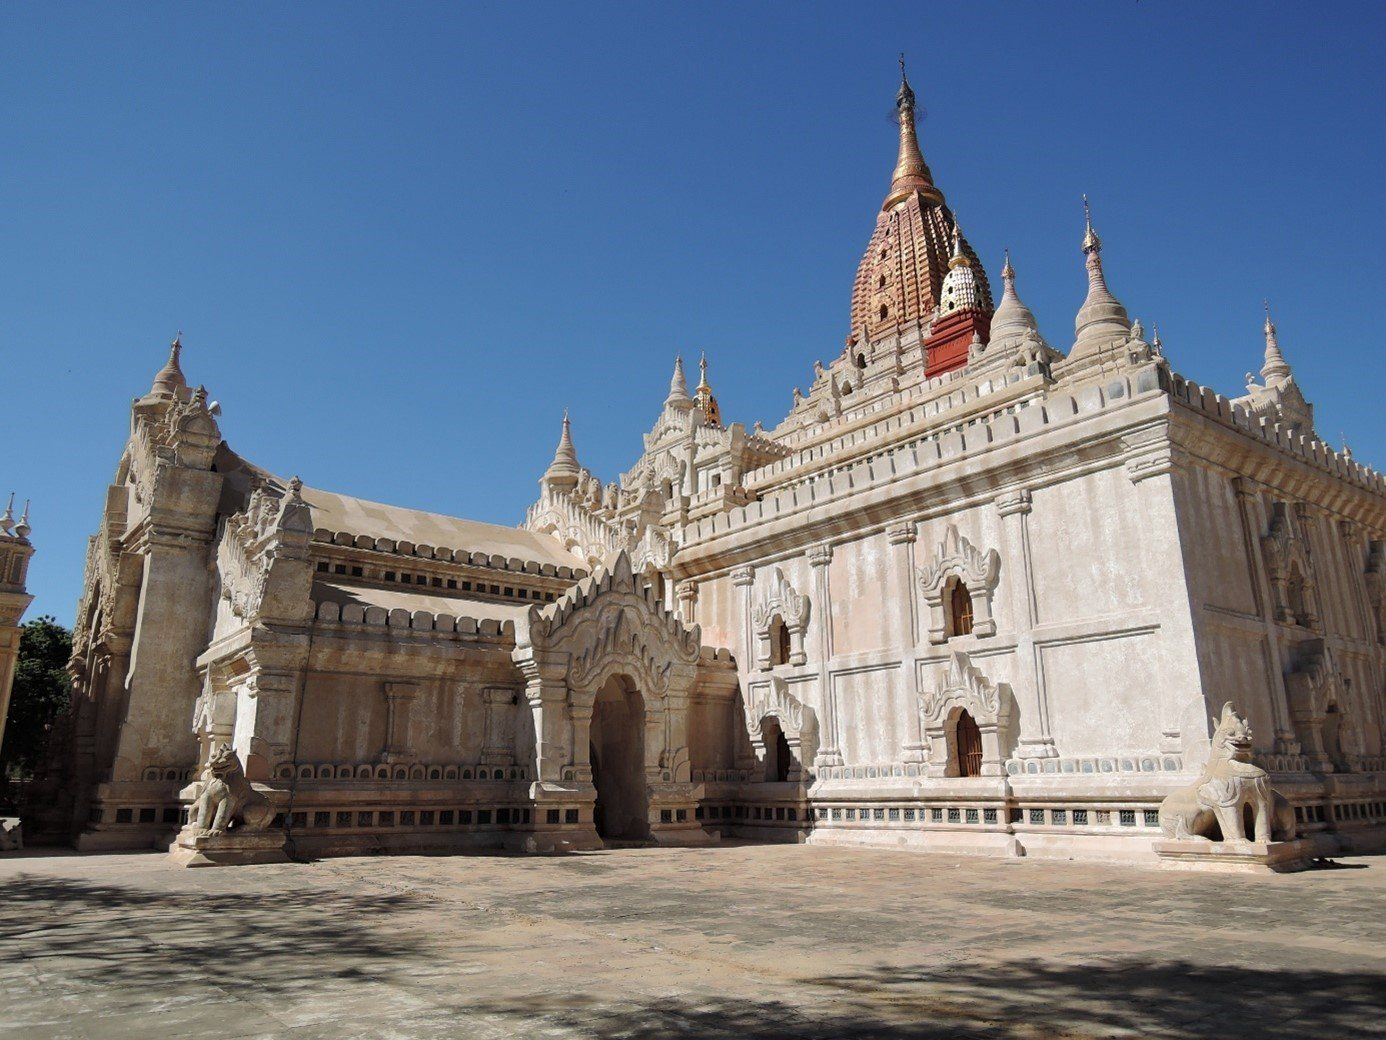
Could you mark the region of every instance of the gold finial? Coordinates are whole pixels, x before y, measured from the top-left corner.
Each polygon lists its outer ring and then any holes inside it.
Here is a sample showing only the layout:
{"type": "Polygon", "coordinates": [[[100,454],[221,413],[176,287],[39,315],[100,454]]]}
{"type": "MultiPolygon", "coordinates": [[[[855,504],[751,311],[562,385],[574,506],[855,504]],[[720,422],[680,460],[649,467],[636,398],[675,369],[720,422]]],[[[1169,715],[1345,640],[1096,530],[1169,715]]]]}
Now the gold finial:
{"type": "Polygon", "coordinates": [[[1269,307],[1268,299],[1263,299],[1263,305],[1265,314],[1265,318],[1263,327],[1264,331],[1268,337],[1273,337],[1276,333],[1276,327],[1272,319],[1269,307]]]}
{"type": "Polygon", "coordinates": [[[1012,266],[1008,248],[1004,250],[1004,265],[1001,273],[1004,281],[1013,279],[1015,273],[1012,266]]]}
{"type": "Polygon", "coordinates": [[[920,151],[915,123],[915,94],[904,76],[903,53],[901,57],[902,81],[896,100],[899,128],[899,147],[896,167],[893,172],[890,190],[881,209],[888,211],[917,191],[928,203],[939,204],[944,200],[942,194],[932,182],[932,176],[920,151]]]}
{"type": "Polygon", "coordinates": [[[955,220],[952,255],[949,261],[949,270],[963,266],[970,266],[970,258],[962,251],[961,242],[960,224],[955,220]]]}
{"type": "Polygon", "coordinates": [[[1084,193],[1082,197],[1085,217],[1085,234],[1082,247],[1085,253],[1099,251],[1101,247],[1100,240],[1092,225],[1090,206],[1088,196],[1084,193]]]}

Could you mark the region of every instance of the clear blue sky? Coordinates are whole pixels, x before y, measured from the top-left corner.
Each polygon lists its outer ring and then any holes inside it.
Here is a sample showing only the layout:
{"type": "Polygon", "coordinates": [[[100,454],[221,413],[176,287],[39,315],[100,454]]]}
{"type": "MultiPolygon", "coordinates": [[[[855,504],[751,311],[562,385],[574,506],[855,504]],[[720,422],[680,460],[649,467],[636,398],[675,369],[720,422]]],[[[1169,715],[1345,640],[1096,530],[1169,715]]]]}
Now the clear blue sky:
{"type": "Polygon", "coordinates": [[[1383,159],[1383,5],[1099,3],[967,5],[916,2],[897,4],[6,5],[0,12],[0,102],[6,139],[0,169],[1,489],[34,498],[33,610],[72,619],[85,549],[126,436],[129,399],[147,389],[175,329],[185,330],[184,371],[223,404],[222,431],[236,450],[275,472],[346,493],[496,522],[518,523],[570,407],[580,459],[606,480],[633,461],[663,399],[674,354],[706,352],[727,420],[776,422],[846,334],[851,281],[894,162],[892,104],[901,49],[926,112],[920,138],[937,180],[995,280],[1009,245],[1022,291],[1052,342],[1066,349],[1084,289],[1079,194],[1091,194],[1112,290],[1149,326],[1158,322],[1175,368],[1230,395],[1261,362],[1261,298],[1270,297],[1285,351],[1333,443],[1345,432],[1359,459],[1381,465],[1383,159]]]}

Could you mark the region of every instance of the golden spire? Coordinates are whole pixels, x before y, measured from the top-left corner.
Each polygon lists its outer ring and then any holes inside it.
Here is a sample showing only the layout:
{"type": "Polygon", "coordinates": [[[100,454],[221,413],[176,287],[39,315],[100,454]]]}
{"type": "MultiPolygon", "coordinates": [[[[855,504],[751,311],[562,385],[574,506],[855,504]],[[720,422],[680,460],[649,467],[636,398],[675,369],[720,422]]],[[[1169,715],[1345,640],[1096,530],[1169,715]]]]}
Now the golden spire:
{"type": "Polygon", "coordinates": [[[707,378],[707,359],[704,351],[700,359],[700,380],[695,393],[695,403],[703,411],[706,423],[712,426],[720,426],[720,410],[707,378]]]}
{"type": "Polygon", "coordinates": [[[955,220],[952,254],[948,265],[950,270],[960,266],[971,266],[971,260],[961,248],[960,226],[955,220]]]}
{"type": "Polygon", "coordinates": [[[1082,245],[1082,249],[1084,253],[1100,252],[1101,242],[1092,225],[1089,201],[1087,195],[1083,194],[1082,198],[1085,216],[1085,234],[1082,245]]]}
{"type": "Polygon", "coordinates": [[[943,196],[933,183],[931,173],[923,158],[918,142],[915,121],[915,95],[909,84],[905,72],[904,57],[901,53],[900,62],[902,81],[896,100],[899,128],[899,149],[897,163],[893,173],[891,187],[882,207],[886,212],[918,191],[929,203],[942,204],[943,196]]]}

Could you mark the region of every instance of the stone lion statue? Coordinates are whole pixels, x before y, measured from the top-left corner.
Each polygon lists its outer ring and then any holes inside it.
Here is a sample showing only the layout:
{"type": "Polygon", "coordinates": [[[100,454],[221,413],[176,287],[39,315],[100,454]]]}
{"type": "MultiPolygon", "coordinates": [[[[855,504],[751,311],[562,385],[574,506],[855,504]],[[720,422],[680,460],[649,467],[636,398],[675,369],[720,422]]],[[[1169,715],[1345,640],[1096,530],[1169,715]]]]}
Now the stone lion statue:
{"type": "Polygon", "coordinates": [[[273,810],[265,798],[253,790],[244,773],[240,760],[230,745],[223,743],[214,748],[202,773],[201,790],[192,808],[191,820],[200,834],[221,835],[236,824],[252,832],[264,829],[272,818],[273,810]]]}
{"type": "Polygon", "coordinates": [[[1253,748],[1251,728],[1229,701],[1223,707],[1211,741],[1211,756],[1196,783],[1171,793],[1161,804],[1158,817],[1163,832],[1168,838],[1214,840],[1217,833],[1223,842],[1262,842],[1292,840],[1295,836],[1294,812],[1287,800],[1271,788],[1268,773],[1251,762],[1253,748]]]}

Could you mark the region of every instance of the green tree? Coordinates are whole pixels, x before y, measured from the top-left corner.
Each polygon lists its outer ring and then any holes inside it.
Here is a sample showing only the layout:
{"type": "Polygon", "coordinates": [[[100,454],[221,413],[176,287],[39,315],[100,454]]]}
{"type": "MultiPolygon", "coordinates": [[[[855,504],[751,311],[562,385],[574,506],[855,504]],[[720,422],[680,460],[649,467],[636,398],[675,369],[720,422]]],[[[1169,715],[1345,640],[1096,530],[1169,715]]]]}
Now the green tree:
{"type": "Polygon", "coordinates": [[[41,761],[49,732],[55,719],[69,707],[71,686],[66,667],[72,648],[72,634],[51,616],[41,616],[22,625],[19,653],[3,745],[0,749],[0,778],[21,779],[31,777],[41,761]]]}

